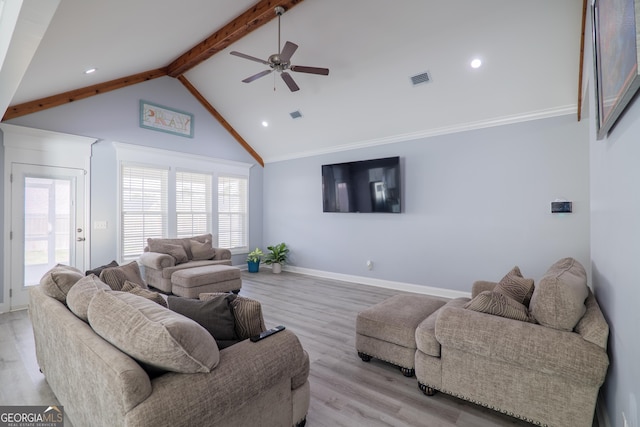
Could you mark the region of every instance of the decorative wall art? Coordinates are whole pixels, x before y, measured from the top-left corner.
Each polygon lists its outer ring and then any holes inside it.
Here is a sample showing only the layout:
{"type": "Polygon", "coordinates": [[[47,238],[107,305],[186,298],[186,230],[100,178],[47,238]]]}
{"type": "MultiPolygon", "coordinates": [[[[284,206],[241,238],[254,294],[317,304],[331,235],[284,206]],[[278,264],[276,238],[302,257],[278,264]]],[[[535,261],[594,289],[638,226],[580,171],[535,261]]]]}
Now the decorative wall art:
{"type": "Polygon", "coordinates": [[[140,99],[140,127],[173,134],[186,137],[193,138],[193,115],[189,113],[166,107],[154,104],[140,99]]]}
{"type": "Polygon", "coordinates": [[[640,0],[593,0],[592,14],[593,20],[593,33],[596,91],[597,101],[597,138],[601,139],[606,136],[640,87],[640,34],[637,29],[640,21],[640,0]]]}

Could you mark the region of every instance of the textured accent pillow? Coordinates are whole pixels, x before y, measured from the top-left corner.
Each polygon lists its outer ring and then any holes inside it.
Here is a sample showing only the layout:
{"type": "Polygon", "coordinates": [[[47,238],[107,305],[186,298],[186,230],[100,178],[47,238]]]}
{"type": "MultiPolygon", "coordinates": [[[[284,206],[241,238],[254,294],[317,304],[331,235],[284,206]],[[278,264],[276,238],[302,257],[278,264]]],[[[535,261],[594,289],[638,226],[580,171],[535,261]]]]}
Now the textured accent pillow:
{"type": "Polygon", "coordinates": [[[122,266],[105,268],[101,273],[99,277],[104,282],[113,290],[120,291],[127,280],[137,284],[144,288],[147,287],[141,275],[139,267],[135,260],[130,263],[122,266]]]}
{"type": "Polygon", "coordinates": [[[493,291],[483,291],[462,307],[475,311],[521,321],[536,323],[524,305],[500,293],[493,291]]]}
{"type": "Polygon", "coordinates": [[[81,271],[73,267],[59,264],[46,272],[42,277],[40,283],[45,294],[66,304],[66,298],[70,289],[84,276],[81,271]]]}
{"type": "Polygon", "coordinates": [[[572,331],[586,311],[585,301],[588,295],[586,272],[583,266],[573,258],[563,258],[552,265],[539,282],[533,294],[530,305],[531,313],[540,324],[552,328],[565,331],[572,331]]]}
{"type": "Polygon", "coordinates": [[[119,264],[114,260],[113,259],[110,263],[105,265],[94,268],[95,269],[87,270],[84,275],[88,276],[91,274],[93,274],[99,277],[102,271],[106,268],[119,266],[119,264]]]}
{"type": "Polygon", "coordinates": [[[516,266],[504,276],[493,290],[506,296],[528,307],[532,295],[534,291],[534,280],[524,278],[518,266],[516,266]]]}
{"type": "Polygon", "coordinates": [[[78,317],[88,323],[88,306],[96,293],[102,290],[110,290],[110,287],[99,279],[96,275],[91,274],[80,279],[70,290],[67,296],[67,303],[70,310],[78,317]]]}
{"type": "Polygon", "coordinates": [[[190,240],[190,247],[192,255],[192,260],[207,260],[212,259],[215,255],[215,250],[212,245],[211,241],[207,241],[203,243],[196,240],[190,240]]]}
{"type": "Polygon", "coordinates": [[[235,330],[235,322],[231,306],[230,305],[231,301],[237,297],[233,294],[223,294],[209,300],[205,301],[174,296],[168,296],[168,308],[195,321],[207,330],[216,341],[220,350],[240,341],[235,330]]]}
{"type": "Polygon", "coordinates": [[[146,298],[159,304],[164,307],[167,307],[167,302],[160,293],[152,291],[151,290],[142,288],[141,286],[135,283],[126,280],[121,291],[130,293],[146,298]]]}
{"type": "Polygon", "coordinates": [[[184,263],[188,261],[188,256],[186,252],[184,247],[180,244],[172,244],[150,239],[148,238],[149,250],[153,252],[162,253],[170,255],[176,260],[176,264],[184,263]]]}
{"type": "MultiPolygon", "coordinates": [[[[236,298],[231,301],[231,305],[235,321],[235,329],[239,339],[242,340],[250,338],[252,336],[257,335],[266,330],[260,302],[256,300],[240,296],[236,296],[236,298]]],[[[203,301],[213,299],[220,295],[226,295],[221,293],[203,293],[199,295],[199,299],[203,301]]]]}
{"type": "Polygon", "coordinates": [[[88,315],[90,325],[96,333],[134,359],[158,369],[174,372],[187,373],[208,373],[219,364],[219,351],[215,341],[206,330],[194,321],[161,306],[145,298],[125,292],[103,291],[96,294],[89,304],[88,315]]]}

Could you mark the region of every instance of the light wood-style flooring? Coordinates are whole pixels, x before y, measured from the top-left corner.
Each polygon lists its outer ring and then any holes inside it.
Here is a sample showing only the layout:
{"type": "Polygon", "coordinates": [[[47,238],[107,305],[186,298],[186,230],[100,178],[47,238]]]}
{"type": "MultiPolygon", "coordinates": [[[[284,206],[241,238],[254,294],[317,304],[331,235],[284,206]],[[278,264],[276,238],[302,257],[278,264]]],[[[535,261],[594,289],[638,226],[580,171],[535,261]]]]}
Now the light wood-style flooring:
{"type": "MultiPolygon", "coordinates": [[[[358,312],[399,292],[394,290],[314,277],[288,272],[273,274],[268,268],[256,273],[243,272],[243,284],[240,295],[260,300],[267,328],[282,324],[296,333],[310,357],[311,404],[307,419],[307,427],[344,427],[411,426],[447,427],[532,426],[526,423],[441,393],[427,398],[418,388],[416,378],[405,378],[397,367],[374,359],[368,363],[362,362],[355,352],[355,321],[358,312]]],[[[39,370],[35,358],[33,337],[27,311],[0,314],[0,405],[49,405],[58,403],[39,370]]]]}

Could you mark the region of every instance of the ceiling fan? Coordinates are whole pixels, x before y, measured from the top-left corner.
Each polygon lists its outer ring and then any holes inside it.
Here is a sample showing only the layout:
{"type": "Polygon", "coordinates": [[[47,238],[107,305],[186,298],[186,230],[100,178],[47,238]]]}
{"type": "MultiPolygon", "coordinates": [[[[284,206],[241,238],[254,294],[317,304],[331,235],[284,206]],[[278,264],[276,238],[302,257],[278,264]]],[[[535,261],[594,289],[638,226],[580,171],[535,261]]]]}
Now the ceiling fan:
{"type": "Polygon", "coordinates": [[[266,60],[261,59],[235,51],[230,52],[230,54],[236,56],[264,64],[269,66],[270,68],[246,78],[241,82],[249,83],[269,74],[275,70],[280,73],[281,77],[292,92],[298,91],[300,89],[287,70],[298,72],[322,75],[329,75],[329,69],[323,68],[305,66],[291,65],[290,59],[299,46],[289,41],[288,40],[280,51],[280,17],[286,11],[283,7],[277,6],[274,11],[278,17],[278,47],[279,53],[273,54],[266,60]]]}

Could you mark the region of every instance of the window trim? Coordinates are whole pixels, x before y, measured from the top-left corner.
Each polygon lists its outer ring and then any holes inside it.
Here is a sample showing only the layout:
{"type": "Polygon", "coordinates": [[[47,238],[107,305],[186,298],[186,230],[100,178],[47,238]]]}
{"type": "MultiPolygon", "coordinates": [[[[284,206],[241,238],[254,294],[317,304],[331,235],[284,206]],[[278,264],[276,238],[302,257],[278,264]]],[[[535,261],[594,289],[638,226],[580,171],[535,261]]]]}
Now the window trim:
{"type": "MultiPolygon", "coordinates": [[[[121,237],[122,229],[121,217],[122,209],[121,167],[123,163],[134,164],[145,166],[170,169],[168,185],[169,189],[168,204],[170,211],[175,205],[175,172],[190,172],[210,174],[212,178],[212,233],[217,244],[218,216],[218,203],[217,184],[219,176],[232,176],[247,177],[247,198],[249,194],[250,178],[250,170],[253,164],[186,153],[113,141],[113,145],[116,152],[117,186],[117,254],[118,259],[122,262],[122,241],[121,237]]],[[[173,237],[175,225],[169,222],[169,237],[173,237]]],[[[247,224],[248,222],[249,209],[247,205],[247,224]]],[[[247,230],[247,239],[250,239],[249,230],[247,230]]],[[[233,251],[234,255],[238,251],[233,251]]]]}

